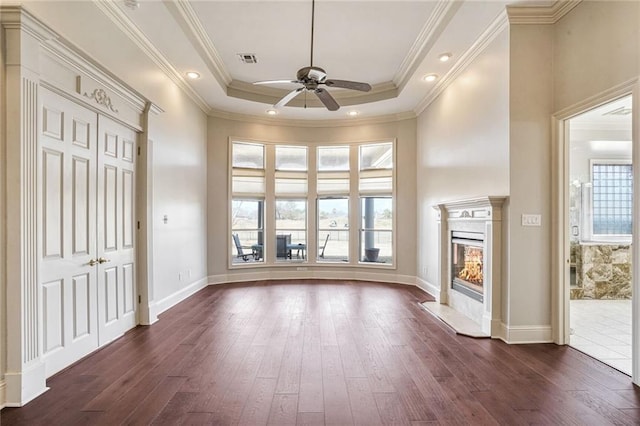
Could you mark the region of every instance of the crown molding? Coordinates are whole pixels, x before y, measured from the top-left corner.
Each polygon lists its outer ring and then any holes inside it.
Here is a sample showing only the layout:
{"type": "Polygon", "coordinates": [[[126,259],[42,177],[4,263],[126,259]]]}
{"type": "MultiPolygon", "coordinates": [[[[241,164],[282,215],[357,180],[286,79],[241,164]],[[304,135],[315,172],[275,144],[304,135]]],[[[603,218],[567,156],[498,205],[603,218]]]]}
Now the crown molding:
{"type": "Polygon", "coordinates": [[[197,14],[188,1],[184,0],[176,0],[172,2],[164,2],[165,7],[171,12],[178,23],[183,29],[190,41],[222,88],[224,88],[232,82],[232,78],[225,65],[220,55],[208,35],[197,14]]]}
{"type": "Polygon", "coordinates": [[[583,0],[559,0],[550,6],[506,6],[510,24],[536,24],[551,25],[557,22],[579,4],[583,0]]]}
{"type": "MultiPolygon", "coordinates": [[[[237,80],[233,80],[227,87],[227,95],[236,98],[273,105],[293,89],[282,89],[253,84],[237,80]]],[[[357,105],[389,99],[398,97],[398,88],[391,82],[385,82],[373,86],[371,91],[365,93],[357,91],[340,90],[332,91],[331,94],[337,100],[341,106],[346,106],[357,105]]],[[[298,96],[286,105],[293,107],[325,107],[314,95],[309,97],[305,100],[303,96],[298,96]]]]}
{"type": "Polygon", "coordinates": [[[322,120],[290,119],[285,119],[274,117],[264,117],[248,114],[236,113],[214,109],[211,109],[208,114],[211,117],[229,120],[254,123],[277,126],[312,128],[333,127],[350,127],[368,125],[382,124],[407,120],[416,118],[414,111],[363,118],[328,119],[322,120]]]}
{"type": "Polygon", "coordinates": [[[3,28],[12,29],[21,29],[28,33],[42,43],[51,40],[59,39],[59,36],[56,32],[34,16],[20,5],[15,4],[13,5],[0,5],[0,20],[3,28]]]}
{"type": "Polygon", "coordinates": [[[461,55],[459,60],[454,65],[438,82],[432,91],[430,91],[424,99],[416,106],[414,110],[417,115],[421,114],[461,73],[490,45],[493,40],[507,28],[509,23],[508,19],[507,12],[503,11],[498,16],[466,51],[461,55]]]}
{"type": "Polygon", "coordinates": [[[181,74],[169,61],[136,26],[117,5],[114,1],[108,0],[93,0],[94,4],[136,45],[181,89],[187,94],[202,111],[206,113],[209,109],[207,102],[189,85],[181,74]]]}
{"type": "Polygon", "coordinates": [[[463,2],[459,1],[439,0],[415,41],[401,64],[392,81],[401,90],[410,81],[411,77],[426,55],[433,46],[439,36],[461,6],[463,2]]]}

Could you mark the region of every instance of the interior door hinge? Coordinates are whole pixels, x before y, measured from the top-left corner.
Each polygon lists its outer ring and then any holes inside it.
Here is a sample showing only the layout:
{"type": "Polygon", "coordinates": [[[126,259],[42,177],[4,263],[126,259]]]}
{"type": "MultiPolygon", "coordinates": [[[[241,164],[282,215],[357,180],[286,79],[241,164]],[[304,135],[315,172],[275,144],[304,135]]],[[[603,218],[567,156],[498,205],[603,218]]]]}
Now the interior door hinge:
{"type": "Polygon", "coordinates": [[[138,157],[141,153],[141,147],[139,147],[138,146],[137,151],[138,157]]]}
{"type": "Polygon", "coordinates": [[[141,301],[141,295],[139,295],[138,298],[138,302],[140,305],[141,301]]]}
{"type": "Polygon", "coordinates": [[[137,221],[137,228],[139,231],[140,227],[140,221],[137,221]]]}

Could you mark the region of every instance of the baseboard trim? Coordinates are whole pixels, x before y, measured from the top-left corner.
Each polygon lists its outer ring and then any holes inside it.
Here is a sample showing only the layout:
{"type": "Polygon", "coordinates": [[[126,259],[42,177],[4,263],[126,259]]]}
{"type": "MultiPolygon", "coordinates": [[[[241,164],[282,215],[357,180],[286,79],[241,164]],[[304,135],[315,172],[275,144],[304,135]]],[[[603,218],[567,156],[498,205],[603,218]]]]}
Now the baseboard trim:
{"type": "Polygon", "coordinates": [[[167,297],[156,302],[152,302],[149,307],[149,314],[150,318],[153,322],[157,321],[158,315],[170,308],[209,285],[209,281],[206,277],[198,280],[167,297]]]}
{"type": "Polygon", "coordinates": [[[500,325],[500,333],[497,337],[506,343],[511,344],[549,343],[553,343],[552,332],[552,328],[550,325],[540,326],[508,326],[502,322],[500,325]]]}
{"type": "Polygon", "coordinates": [[[275,270],[273,271],[266,271],[228,274],[212,275],[208,277],[209,285],[215,285],[251,281],[264,281],[294,279],[319,279],[323,280],[362,281],[368,281],[392,283],[416,286],[415,276],[374,272],[346,271],[326,271],[322,270],[300,271],[289,271],[275,270]]]}
{"type": "Polygon", "coordinates": [[[39,396],[49,390],[46,384],[46,373],[45,364],[40,361],[33,361],[33,363],[20,372],[6,372],[4,379],[5,388],[4,389],[5,398],[4,407],[21,407],[39,396]]]}
{"type": "Polygon", "coordinates": [[[3,379],[1,382],[0,380],[0,410],[6,406],[6,383],[3,379]]]}
{"type": "Polygon", "coordinates": [[[435,298],[437,302],[440,302],[441,297],[440,288],[419,277],[415,277],[415,284],[416,286],[435,298]]]}

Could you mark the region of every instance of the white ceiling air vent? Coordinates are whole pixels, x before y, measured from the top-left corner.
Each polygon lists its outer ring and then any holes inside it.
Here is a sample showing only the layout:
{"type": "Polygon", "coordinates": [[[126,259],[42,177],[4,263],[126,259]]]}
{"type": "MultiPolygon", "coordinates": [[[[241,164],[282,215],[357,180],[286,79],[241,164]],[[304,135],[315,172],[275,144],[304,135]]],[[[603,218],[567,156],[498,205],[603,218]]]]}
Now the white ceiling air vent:
{"type": "Polygon", "coordinates": [[[631,114],[632,110],[633,109],[623,106],[608,112],[602,115],[610,115],[625,116],[631,114]]]}
{"type": "Polygon", "coordinates": [[[138,9],[140,5],[138,0],[124,0],[124,5],[129,8],[129,9],[134,10],[138,9]]]}
{"type": "Polygon", "coordinates": [[[255,55],[256,54],[244,53],[238,53],[237,55],[241,61],[241,62],[249,64],[253,64],[257,63],[257,59],[255,55]]]}

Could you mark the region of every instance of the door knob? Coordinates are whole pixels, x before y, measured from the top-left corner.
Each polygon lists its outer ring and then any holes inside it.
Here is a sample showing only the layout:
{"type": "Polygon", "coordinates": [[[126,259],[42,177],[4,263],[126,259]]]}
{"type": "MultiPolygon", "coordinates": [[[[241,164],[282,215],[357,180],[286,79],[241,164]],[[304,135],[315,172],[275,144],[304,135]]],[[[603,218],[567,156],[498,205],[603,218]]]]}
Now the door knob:
{"type": "Polygon", "coordinates": [[[99,263],[99,260],[94,259],[90,259],[88,263],[89,266],[93,266],[99,263]]]}
{"type": "Polygon", "coordinates": [[[97,262],[100,264],[108,262],[110,262],[110,260],[102,257],[101,257],[97,259],[97,262]]]}

